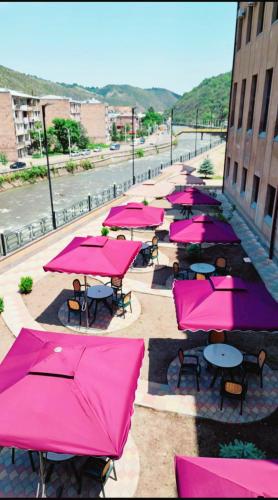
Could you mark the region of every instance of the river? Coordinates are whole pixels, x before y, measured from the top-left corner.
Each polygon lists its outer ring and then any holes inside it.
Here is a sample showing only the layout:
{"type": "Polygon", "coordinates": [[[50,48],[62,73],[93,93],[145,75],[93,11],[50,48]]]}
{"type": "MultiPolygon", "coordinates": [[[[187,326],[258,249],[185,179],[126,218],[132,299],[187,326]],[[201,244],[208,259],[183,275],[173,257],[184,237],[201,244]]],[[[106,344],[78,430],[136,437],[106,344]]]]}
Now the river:
{"type": "MultiPolygon", "coordinates": [[[[67,207],[90,194],[96,194],[114,183],[118,184],[131,178],[132,174],[132,160],[128,160],[120,163],[98,168],[94,170],[55,178],[52,178],[52,185],[55,211],[67,207]]],[[[0,194],[0,232],[14,230],[21,227],[42,217],[50,216],[50,205],[48,181],[46,180],[38,183],[23,186],[5,191],[0,194]]],[[[170,159],[170,150],[164,152],[143,158],[135,159],[135,175],[146,171],[150,168],[153,168],[170,159]]],[[[178,136],[178,146],[173,147],[173,159],[190,151],[194,151],[195,145],[195,133],[178,136]]],[[[202,141],[198,135],[197,147],[207,146],[210,141],[209,135],[204,134],[202,141]]],[[[214,142],[216,138],[212,138],[212,143],[214,142]]]]}

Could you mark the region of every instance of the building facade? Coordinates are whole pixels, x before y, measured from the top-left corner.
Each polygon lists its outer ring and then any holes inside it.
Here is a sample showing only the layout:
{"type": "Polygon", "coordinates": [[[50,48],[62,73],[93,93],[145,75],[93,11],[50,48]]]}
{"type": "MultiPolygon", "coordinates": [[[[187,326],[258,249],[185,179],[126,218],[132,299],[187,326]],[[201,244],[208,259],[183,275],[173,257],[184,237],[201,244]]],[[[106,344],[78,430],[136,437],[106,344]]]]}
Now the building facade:
{"type": "Polygon", "coordinates": [[[46,96],[42,96],[40,101],[41,105],[46,104],[51,104],[45,108],[45,113],[46,127],[49,127],[53,125],[52,122],[54,118],[72,119],[80,123],[81,117],[81,102],[65,97],[63,97],[52,95],[48,95],[46,96]]]}
{"type": "Polygon", "coordinates": [[[278,203],[277,199],[278,183],[278,2],[238,2],[238,7],[232,82],[224,178],[224,192],[233,203],[249,225],[259,237],[264,245],[268,248],[270,257],[278,258],[278,241],[277,218],[278,203]]]}
{"type": "MultiPolygon", "coordinates": [[[[123,130],[124,131],[128,129],[132,130],[132,107],[128,106],[108,106],[109,124],[109,128],[111,132],[113,122],[115,123],[118,130],[119,131],[123,130]]],[[[135,134],[140,126],[140,122],[139,118],[138,113],[135,112],[134,117],[134,122],[135,134]]]]}
{"type": "Polygon", "coordinates": [[[0,91],[0,151],[4,153],[7,157],[8,161],[16,161],[27,156],[31,143],[31,131],[34,127],[36,122],[41,122],[41,113],[39,103],[39,98],[9,89],[1,88],[0,91]]]}
{"type": "Polygon", "coordinates": [[[92,143],[103,143],[107,144],[110,140],[108,110],[108,105],[100,102],[95,99],[90,100],[82,102],[81,105],[81,122],[86,130],[89,137],[92,143]]]}

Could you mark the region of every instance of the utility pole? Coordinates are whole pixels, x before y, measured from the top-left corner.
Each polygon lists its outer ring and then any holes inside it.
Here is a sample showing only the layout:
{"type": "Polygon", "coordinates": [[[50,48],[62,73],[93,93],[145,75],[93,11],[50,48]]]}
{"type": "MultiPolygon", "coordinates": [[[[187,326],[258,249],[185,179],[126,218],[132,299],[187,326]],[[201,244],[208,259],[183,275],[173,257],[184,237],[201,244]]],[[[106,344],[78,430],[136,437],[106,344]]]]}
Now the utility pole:
{"type": "Polygon", "coordinates": [[[44,134],[44,141],[45,151],[47,164],[48,178],[49,188],[50,198],[51,208],[53,227],[55,230],[57,226],[56,223],[54,208],[53,199],[52,189],[51,178],[49,161],[48,150],[48,145],[46,129],[45,116],[45,107],[52,104],[46,104],[42,105],[43,128],[44,134]]]}
{"type": "Polygon", "coordinates": [[[172,138],[173,130],[172,132],[173,122],[173,107],[171,110],[171,116],[170,137],[170,163],[172,166],[173,162],[172,153],[173,142],[172,138]]]}
{"type": "Polygon", "coordinates": [[[134,122],[135,114],[135,107],[132,107],[132,181],[133,185],[134,185],[136,181],[135,176],[135,164],[134,166],[135,158],[135,126],[134,122]]]}
{"type": "Polygon", "coordinates": [[[197,154],[197,133],[198,117],[198,113],[199,109],[197,107],[196,112],[196,123],[195,138],[195,157],[197,154]]]}

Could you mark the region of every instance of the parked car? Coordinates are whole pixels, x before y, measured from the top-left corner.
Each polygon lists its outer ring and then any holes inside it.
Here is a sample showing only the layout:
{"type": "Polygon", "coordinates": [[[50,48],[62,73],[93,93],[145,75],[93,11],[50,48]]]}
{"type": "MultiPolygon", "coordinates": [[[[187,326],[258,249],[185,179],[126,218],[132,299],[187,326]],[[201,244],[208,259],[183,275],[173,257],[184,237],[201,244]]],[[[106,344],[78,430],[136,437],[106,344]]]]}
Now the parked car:
{"type": "Polygon", "coordinates": [[[10,169],[17,169],[26,167],[26,163],[25,162],[17,161],[10,165],[10,169]]]}
{"type": "Polygon", "coordinates": [[[141,144],[145,143],[145,139],[146,138],[142,137],[141,136],[140,141],[141,144]]]}
{"type": "Polygon", "coordinates": [[[86,150],[82,150],[80,153],[84,156],[90,155],[91,154],[91,150],[89,149],[84,149],[86,150]]]}
{"type": "Polygon", "coordinates": [[[111,144],[110,146],[110,150],[119,150],[120,148],[120,144],[118,143],[114,143],[116,144],[111,144]]]}
{"type": "Polygon", "coordinates": [[[70,157],[76,157],[81,155],[82,153],[79,151],[75,151],[70,153],[70,157]]]}
{"type": "Polygon", "coordinates": [[[101,149],[103,148],[97,147],[92,150],[95,152],[101,152],[101,149]]]}

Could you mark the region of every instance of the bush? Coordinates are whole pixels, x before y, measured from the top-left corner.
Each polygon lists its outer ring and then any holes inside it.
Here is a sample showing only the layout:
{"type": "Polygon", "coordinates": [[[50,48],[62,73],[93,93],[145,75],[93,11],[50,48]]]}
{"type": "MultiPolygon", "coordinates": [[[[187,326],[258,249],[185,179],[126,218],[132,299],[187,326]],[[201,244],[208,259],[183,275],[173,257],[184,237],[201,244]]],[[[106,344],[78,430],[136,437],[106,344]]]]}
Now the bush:
{"type": "Polygon", "coordinates": [[[257,459],[265,459],[267,455],[263,451],[256,447],[254,443],[250,442],[245,442],[235,439],[234,441],[227,444],[223,443],[219,445],[220,449],[219,456],[222,458],[236,458],[257,459]]]}
{"type": "Polygon", "coordinates": [[[208,157],[204,159],[199,168],[198,173],[205,177],[214,175],[214,166],[211,160],[208,157]]]}
{"type": "Polygon", "coordinates": [[[0,176],[0,187],[1,187],[5,180],[4,176],[0,176]]]}
{"type": "Polygon", "coordinates": [[[43,157],[44,156],[39,153],[33,153],[32,156],[32,158],[36,159],[43,158],[43,157]]]}
{"type": "Polygon", "coordinates": [[[4,301],[3,297],[0,297],[0,315],[4,310],[4,301]]]}
{"type": "Polygon", "coordinates": [[[8,161],[6,154],[2,152],[0,152],[0,163],[3,163],[1,164],[5,165],[9,162],[8,161]]]}
{"type": "Polygon", "coordinates": [[[80,162],[80,167],[84,169],[84,170],[88,170],[93,168],[93,165],[89,159],[85,159],[80,162]]]}
{"type": "Polygon", "coordinates": [[[135,154],[137,158],[145,157],[144,156],[144,150],[142,149],[137,149],[135,154]]]}
{"type": "Polygon", "coordinates": [[[26,294],[32,292],[33,280],[30,276],[24,276],[26,277],[21,277],[19,285],[19,289],[21,293],[26,294]]]}
{"type": "Polygon", "coordinates": [[[191,261],[195,261],[200,259],[201,255],[201,251],[200,246],[199,244],[189,244],[187,247],[187,253],[188,257],[191,261]]]}
{"type": "Polygon", "coordinates": [[[144,197],[144,201],[143,199],[142,202],[145,206],[149,205],[149,203],[144,197]]]}
{"type": "Polygon", "coordinates": [[[74,161],[70,160],[66,163],[65,167],[66,169],[69,173],[73,173],[75,169],[76,171],[77,166],[74,161]]]}
{"type": "Polygon", "coordinates": [[[109,228],[104,226],[101,228],[101,235],[103,236],[107,236],[109,233],[109,228]]]}

